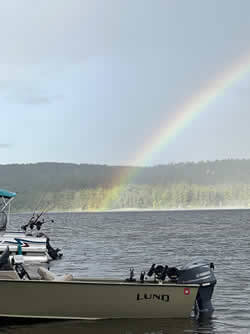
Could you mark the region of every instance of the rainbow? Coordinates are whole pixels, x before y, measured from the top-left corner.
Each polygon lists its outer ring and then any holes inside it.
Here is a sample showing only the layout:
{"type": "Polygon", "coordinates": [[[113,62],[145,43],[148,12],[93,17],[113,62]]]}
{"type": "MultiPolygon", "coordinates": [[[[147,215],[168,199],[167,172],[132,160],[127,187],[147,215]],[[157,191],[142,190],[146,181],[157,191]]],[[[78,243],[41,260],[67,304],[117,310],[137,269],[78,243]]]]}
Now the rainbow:
{"type": "MultiPolygon", "coordinates": [[[[160,129],[157,130],[157,135],[153,134],[145,144],[144,149],[137,153],[132,165],[135,166],[147,165],[152,160],[152,156],[156,153],[159,153],[164,148],[184,129],[191,124],[194,119],[201,113],[206,110],[209,105],[215,101],[217,97],[221,96],[226,90],[245,76],[250,70],[250,57],[248,52],[247,56],[242,57],[238,62],[230,66],[230,68],[216,75],[214,79],[210,80],[206,86],[202,88],[199,92],[190,97],[185,103],[175,109],[175,117],[163,124],[160,129]]],[[[101,204],[101,208],[105,209],[109,209],[114,201],[120,196],[125,187],[135,176],[139,169],[135,168],[128,168],[117,177],[116,184],[107,194],[101,204]]]]}

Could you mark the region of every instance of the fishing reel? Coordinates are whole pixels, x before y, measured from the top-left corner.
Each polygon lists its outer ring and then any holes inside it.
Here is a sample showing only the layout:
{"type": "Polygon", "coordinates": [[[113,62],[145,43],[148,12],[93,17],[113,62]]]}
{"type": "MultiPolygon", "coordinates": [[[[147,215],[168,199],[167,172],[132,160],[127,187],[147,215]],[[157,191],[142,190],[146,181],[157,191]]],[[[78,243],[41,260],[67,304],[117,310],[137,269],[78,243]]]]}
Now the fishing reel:
{"type": "Polygon", "coordinates": [[[177,280],[179,276],[179,270],[175,267],[168,267],[166,264],[165,266],[161,265],[152,264],[151,268],[150,269],[147,274],[147,276],[151,277],[153,274],[155,278],[155,282],[157,280],[164,281],[166,278],[167,275],[169,279],[173,280],[177,280]]]}
{"type": "Polygon", "coordinates": [[[166,264],[165,266],[161,265],[152,264],[152,265],[147,274],[148,277],[151,277],[153,274],[156,282],[156,280],[164,281],[166,278],[168,270],[168,266],[166,264]]]}

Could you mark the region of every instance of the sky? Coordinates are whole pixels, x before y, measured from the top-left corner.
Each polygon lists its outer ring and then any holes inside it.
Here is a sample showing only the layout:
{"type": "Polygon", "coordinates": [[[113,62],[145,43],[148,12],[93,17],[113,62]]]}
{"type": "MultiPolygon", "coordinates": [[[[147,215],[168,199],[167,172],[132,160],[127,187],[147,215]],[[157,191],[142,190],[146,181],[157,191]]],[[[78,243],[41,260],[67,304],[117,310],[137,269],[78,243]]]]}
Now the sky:
{"type": "Polygon", "coordinates": [[[166,129],[165,136],[169,130],[170,119],[177,118],[189,99],[197,96],[208,84],[212,87],[216,78],[241,63],[244,58],[250,56],[250,0],[219,0],[202,1],[197,0],[86,0],[1,0],[0,5],[0,105],[1,121],[0,144],[0,164],[50,162],[82,163],[116,165],[135,165],[148,166],[180,162],[240,158],[250,159],[250,93],[250,65],[246,66],[239,78],[218,93],[211,103],[202,107],[193,118],[165,143],[150,145],[150,141],[159,135],[159,129],[166,129]],[[144,151],[144,158],[139,158],[144,151]]]}

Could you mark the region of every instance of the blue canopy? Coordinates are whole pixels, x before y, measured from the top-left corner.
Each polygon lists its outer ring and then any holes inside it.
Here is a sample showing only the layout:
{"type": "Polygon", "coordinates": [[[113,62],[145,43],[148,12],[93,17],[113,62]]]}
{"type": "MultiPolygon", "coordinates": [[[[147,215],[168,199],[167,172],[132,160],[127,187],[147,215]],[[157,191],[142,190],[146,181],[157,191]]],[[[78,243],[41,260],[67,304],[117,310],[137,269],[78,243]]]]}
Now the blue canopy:
{"type": "Polygon", "coordinates": [[[16,193],[7,191],[8,190],[0,189],[0,197],[11,198],[16,196],[16,193]]]}

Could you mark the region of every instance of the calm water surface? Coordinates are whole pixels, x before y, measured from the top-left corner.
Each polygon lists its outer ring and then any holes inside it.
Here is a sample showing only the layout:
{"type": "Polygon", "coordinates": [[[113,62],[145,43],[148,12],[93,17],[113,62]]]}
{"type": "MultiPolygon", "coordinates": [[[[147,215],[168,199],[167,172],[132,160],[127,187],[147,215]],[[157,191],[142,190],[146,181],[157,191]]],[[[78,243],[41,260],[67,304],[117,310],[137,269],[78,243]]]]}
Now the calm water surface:
{"type": "MultiPolygon", "coordinates": [[[[250,248],[250,210],[218,210],[218,211],[124,212],[100,213],[69,213],[51,214],[50,218],[55,219],[55,223],[44,226],[44,231],[50,235],[52,245],[63,249],[64,254],[63,259],[52,263],[51,270],[57,273],[71,273],[75,276],[128,278],[129,274],[129,268],[134,266],[137,279],[142,270],[148,270],[152,263],[167,264],[173,266],[199,259],[205,259],[215,263],[215,273],[218,281],[216,287],[213,300],[215,311],[212,319],[202,322],[194,319],[178,320],[111,320],[87,322],[83,321],[18,322],[0,321],[0,333],[59,333],[96,333],[111,334],[115,333],[132,334],[160,334],[201,333],[205,334],[220,333],[235,333],[250,334],[250,266],[249,262],[250,248]]],[[[18,227],[30,217],[27,215],[12,215],[9,229],[18,227]]]]}

